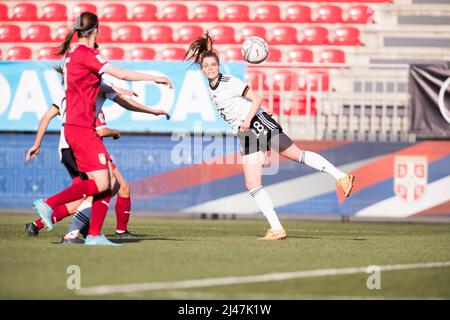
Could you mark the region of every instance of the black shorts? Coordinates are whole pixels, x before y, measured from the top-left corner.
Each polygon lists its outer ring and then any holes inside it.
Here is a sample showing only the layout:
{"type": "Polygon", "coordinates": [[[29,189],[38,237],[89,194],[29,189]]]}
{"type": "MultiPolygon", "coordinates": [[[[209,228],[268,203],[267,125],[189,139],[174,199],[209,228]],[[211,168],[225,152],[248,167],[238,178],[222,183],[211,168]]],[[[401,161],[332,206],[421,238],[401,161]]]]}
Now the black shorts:
{"type": "Polygon", "coordinates": [[[74,177],[79,177],[83,180],[87,180],[88,178],[86,174],[82,172],[79,172],[72,150],[70,148],[66,148],[61,150],[62,157],[61,161],[62,163],[66,168],[68,172],[72,179],[76,178],[74,177]]]}
{"type": "Polygon", "coordinates": [[[282,127],[270,116],[265,112],[255,115],[251,122],[250,129],[245,133],[238,131],[237,135],[239,140],[241,156],[248,155],[260,151],[265,152],[270,150],[271,140],[278,135],[283,132],[282,127]]]}

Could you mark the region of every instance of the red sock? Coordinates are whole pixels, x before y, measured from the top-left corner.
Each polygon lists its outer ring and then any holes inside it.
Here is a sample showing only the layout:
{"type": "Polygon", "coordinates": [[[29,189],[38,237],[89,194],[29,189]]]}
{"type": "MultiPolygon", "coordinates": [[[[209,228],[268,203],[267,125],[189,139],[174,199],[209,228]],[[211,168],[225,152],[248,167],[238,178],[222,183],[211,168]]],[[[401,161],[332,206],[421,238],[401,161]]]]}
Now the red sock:
{"type": "Polygon", "coordinates": [[[54,223],[61,221],[61,220],[70,215],[70,214],[65,205],[62,205],[55,208],[51,216],[51,221],[54,223]]]}
{"type": "Polygon", "coordinates": [[[61,192],[49,198],[45,201],[54,211],[56,207],[82,198],[85,196],[89,196],[97,194],[99,192],[96,184],[94,180],[85,180],[74,184],[69,187],[61,192]]]}
{"type": "Polygon", "coordinates": [[[40,230],[45,227],[44,226],[44,225],[41,219],[38,219],[34,221],[34,223],[38,228],[40,230]]]}
{"type": "Polygon", "coordinates": [[[111,198],[111,191],[107,191],[95,196],[94,197],[92,205],[92,209],[91,220],[88,235],[93,236],[97,236],[101,234],[101,230],[107,211],[109,206],[109,202],[111,198]]]}
{"type": "Polygon", "coordinates": [[[116,230],[125,231],[127,231],[127,225],[129,220],[131,207],[131,200],[128,196],[128,198],[117,196],[117,200],[116,202],[115,209],[117,225],[116,230]]]}

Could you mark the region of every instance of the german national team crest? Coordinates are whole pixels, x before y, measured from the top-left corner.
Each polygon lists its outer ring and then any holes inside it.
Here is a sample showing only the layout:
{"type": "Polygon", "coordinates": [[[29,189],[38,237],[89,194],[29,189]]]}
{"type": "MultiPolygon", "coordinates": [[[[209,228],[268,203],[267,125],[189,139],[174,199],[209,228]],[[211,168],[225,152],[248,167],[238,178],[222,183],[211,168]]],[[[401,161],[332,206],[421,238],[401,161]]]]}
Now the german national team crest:
{"type": "Polygon", "coordinates": [[[427,169],[427,158],[424,156],[395,156],[394,173],[394,186],[395,194],[402,199],[409,202],[413,202],[418,200],[422,197],[426,190],[428,170],[427,169]]]}

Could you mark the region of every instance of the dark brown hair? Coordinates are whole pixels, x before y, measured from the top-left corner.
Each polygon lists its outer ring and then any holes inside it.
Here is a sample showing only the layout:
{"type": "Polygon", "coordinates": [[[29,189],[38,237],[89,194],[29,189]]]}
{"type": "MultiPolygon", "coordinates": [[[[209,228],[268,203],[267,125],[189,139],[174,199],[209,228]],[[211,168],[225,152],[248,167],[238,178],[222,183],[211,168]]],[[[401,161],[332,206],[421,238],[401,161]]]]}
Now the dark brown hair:
{"type": "Polygon", "coordinates": [[[218,55],[213,51],[213,40],[209,35],[207,31],[204,36],[196,38],[190,45],[185,55],[184,59],[188,61],[190,60],[197,64],[197,65],[201,66],[203,59],[207,57],[211,57],[215,58],[218,63],[220,63],[218,55]]]}
{"type": "Polygon", "coordinates": [[[98,26],[98,16],[90,12],[84,12],[79,15],[76,19],[75,25],[69,32],[66,36],[64,42],[60,46],[60,50],[57,55],[65,55],[69,48],[71,40],[76,31],[79,37],[85,37],[92,33],[98,26]]]}

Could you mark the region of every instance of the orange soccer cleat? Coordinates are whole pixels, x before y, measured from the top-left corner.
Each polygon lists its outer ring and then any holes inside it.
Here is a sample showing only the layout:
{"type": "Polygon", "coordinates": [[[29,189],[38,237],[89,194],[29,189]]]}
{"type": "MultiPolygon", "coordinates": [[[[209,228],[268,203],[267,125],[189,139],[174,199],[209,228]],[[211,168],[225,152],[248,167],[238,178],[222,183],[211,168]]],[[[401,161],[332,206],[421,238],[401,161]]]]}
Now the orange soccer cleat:
{"type": "Polygon", "coordinates": [[[269,229],[264,237],[257,239],[260,240],[283,240],[287,238],[287,234],[285,230],[275,230],[269,229]]]}
{"type": "Polygon", "coordinates": [[[348,197],[351,193],[354,184],[355,178],[353,175],[349,174],[347,174],[347,175],[338,180],[337,185],[341,188],[343,192],[345,197],[348,197]]]}

